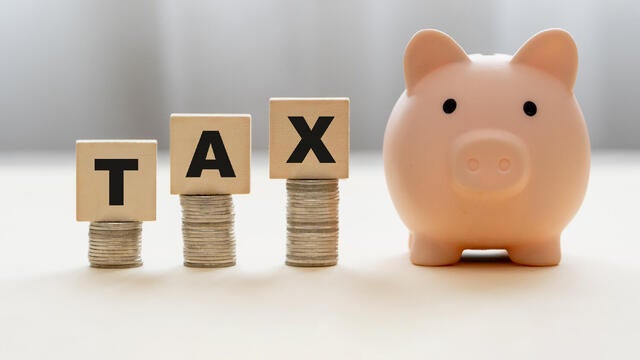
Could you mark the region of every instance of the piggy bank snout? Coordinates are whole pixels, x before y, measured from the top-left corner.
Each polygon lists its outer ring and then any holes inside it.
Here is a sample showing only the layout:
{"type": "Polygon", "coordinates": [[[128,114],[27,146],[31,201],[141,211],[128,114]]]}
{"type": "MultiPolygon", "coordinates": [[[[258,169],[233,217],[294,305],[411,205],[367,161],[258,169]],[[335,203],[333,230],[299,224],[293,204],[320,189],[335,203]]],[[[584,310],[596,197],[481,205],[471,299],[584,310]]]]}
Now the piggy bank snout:
{"type": "Polygon", "coordinates": [[[474,130],[461,135],[454,141],[452,169],[454,184],[457,189],[464,193],[474,195],[514,195],[523,189],[528,181],[530,164],[527,146],[520,138],[513,134],[502,130],[474,130]]]}

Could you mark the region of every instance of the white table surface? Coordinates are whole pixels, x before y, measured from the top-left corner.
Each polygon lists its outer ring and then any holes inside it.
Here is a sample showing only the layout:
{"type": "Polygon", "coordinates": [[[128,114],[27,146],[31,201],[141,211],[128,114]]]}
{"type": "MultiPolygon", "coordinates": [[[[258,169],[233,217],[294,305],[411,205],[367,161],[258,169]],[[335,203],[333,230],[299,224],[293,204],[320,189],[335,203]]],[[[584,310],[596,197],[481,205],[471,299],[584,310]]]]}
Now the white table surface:
{"type": "Polygon", "coordinates": [[[74,154],[1,154],[0,159],[0,180],[3,190],[0,227],[0,359],[108,359],[339,358],[447,358],[565,358],[640,359],[640,155],[613,153],[594,155],[589,191],[582,208],[563,235],[563,261],[559,267],[539,268],[515,266],[501,256],[465,255],[465,262],[451,267],[429,268],[412,266],[408,260],[407,232],[394,211],[387,193],[379,154],[353,154],[350,179],[340,183],[340,261],[337,267],[315,269],[285,267],[285,181],[268,179],[266,157],[257,155],[252,164],[252,194],[235,196],[238,265],[227,269],[193,269],[182,267],[179,205],[176,197],[169,195],[169,174],[166,155],[161,156],[158,178],[158,221],[145,223],[143,233],[143,268],[123,270],[98,270],[87,267],[88,223],[75,223],[74,154]]]}

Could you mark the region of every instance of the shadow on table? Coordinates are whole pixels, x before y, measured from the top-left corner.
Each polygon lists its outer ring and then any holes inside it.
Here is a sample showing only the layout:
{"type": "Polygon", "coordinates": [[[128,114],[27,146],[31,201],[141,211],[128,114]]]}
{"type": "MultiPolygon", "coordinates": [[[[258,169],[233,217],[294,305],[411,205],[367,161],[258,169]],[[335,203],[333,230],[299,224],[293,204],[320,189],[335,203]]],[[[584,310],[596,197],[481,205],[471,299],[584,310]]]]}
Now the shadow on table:
{"type": "MultiPolygon", "coordinates": [[[[421,267],[410,264],[407,254],[394,255],[369,264],[358,266],[341,265],[328,268],[294,268],[283,265],[249,270],[242,266],[218,269],[200,269],[186,268],[180,265],[164,269],[145,269],[106,270],[84,267],[31,280],[29,286],[29,299],[49,299],[48,307],[56,308],[55,302],[77,304],[100,303],[102,307],[133,306],[159,306],[165,308],[179,307],[185,311],[184,307],[209,311],[220,311],[220,305],[241,316],[265,317],[270,312],[294,314],[319,309],[328,310],[350,321],[364,320],[359,317],[372,312],[392,312],[407,319],[415,312],[428,316],[443,316],[437,311],[451,306],[472,307],[472,303],[487,306],[509,302],[530,302],[534,299],[541,299],[576,296],[570,292],[596,285],[606,287],[604,280],[593,277],[594,271],[587,271],[584,263],[563,264],[557,267],[540,268],[519,266],[511,263],[504,252],[466,253],[458,265],[443,267],[421,267]]],[[[19,286],[14,296],[21,296],[19,286]]]]}

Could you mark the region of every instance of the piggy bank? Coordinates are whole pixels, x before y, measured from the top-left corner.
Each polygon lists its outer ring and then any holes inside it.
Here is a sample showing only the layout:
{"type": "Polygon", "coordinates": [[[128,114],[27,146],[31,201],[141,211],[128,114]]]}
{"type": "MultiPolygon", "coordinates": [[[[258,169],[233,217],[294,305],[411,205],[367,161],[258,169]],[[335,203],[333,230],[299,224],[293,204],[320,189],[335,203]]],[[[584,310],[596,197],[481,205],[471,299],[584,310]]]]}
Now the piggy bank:
{"type": "Polygon", "coordinates": [[[469,55],[449,36],[436,30],[422,30],[415,34],[404,51],[405,90],[393,108],[385,131],[383,153],[386,182],[395,208],[409,230],[410,260],[417,265],[434,266],[458,263],[464,249],[506,249],[513,263],[534,266],[558,265],[561,257],[560,237],[563,230],[578,210],[585,194],[590,170],[590,147],[587,128],[573,90],[577,69],[577,51],[574,41],[565,30],[553,29],[537,33],[513,55],[469,55]]]}

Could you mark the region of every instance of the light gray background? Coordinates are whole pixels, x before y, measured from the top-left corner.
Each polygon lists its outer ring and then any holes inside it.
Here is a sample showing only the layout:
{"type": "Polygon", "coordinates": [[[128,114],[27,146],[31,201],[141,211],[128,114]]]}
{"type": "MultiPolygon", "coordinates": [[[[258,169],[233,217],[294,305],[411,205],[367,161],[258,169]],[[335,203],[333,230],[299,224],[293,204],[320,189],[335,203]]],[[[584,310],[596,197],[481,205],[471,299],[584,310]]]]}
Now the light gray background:
{"type": "Polygon", "coordinates": [[[586,117],[594,148],[640,148],[639,64],[640,60],[640,3],[631,1],[392,1],[297,1],[273,0],[237,1],[113,1],[61,0],[57,1],[7,0],[0,2],[0,107],[1,113],[0,150],[41,149],[72,149],[76,138],[158,138],[162,148],[167,148],[170,112],[240,112],[253,114],[253,139],[256,149],[265,149],[268,137],[267,109],[269,96],[349,96],[351,100],[353,149],[380,149],[386,119],[402,88],[402,52],[412,33],[422,28],[436,27],[450,34],[470,53],[513,53],[531,34],[548,27],[564,27],[572,33],[580,50],[580,67],[576,91],[586,117]]]}

